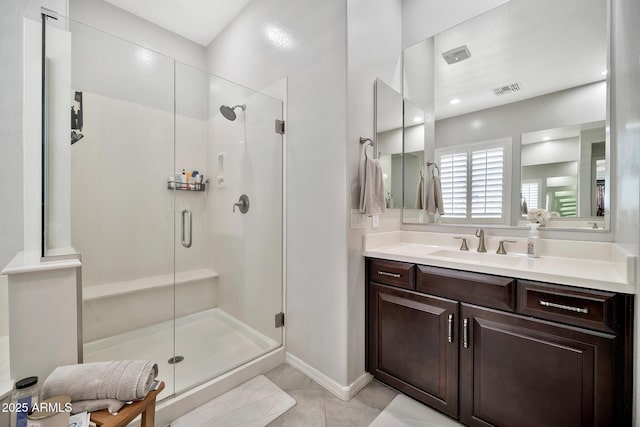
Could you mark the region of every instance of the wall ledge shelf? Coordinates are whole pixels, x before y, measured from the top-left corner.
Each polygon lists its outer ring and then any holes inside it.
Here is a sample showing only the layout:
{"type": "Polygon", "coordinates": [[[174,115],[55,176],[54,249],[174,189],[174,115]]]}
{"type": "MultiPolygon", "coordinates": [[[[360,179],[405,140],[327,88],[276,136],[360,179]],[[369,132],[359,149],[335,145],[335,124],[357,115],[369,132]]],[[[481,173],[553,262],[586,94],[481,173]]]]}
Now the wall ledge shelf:
{"type": "MultiPolygon", "coordinates": [[[[127,281],[115,282],[92,286],[83,287],[83,301],[88,302],[101,299],[135,293],[158,288],[168,287],[174,284],[174,274],[161,275],[127,281]]],[[[187,271],[175,273],[175,284],[179,286],[203,280],[213,279],[219,276],[218,272],[208,269],[196,269],[187,271]]]]}

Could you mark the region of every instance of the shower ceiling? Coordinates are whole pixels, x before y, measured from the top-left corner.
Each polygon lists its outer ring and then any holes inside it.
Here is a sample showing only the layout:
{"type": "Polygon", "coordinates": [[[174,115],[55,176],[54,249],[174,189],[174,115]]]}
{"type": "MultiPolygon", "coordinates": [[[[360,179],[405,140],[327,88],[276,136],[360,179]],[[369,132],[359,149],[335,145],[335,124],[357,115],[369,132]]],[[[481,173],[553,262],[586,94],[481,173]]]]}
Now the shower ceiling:
{"type": "Polygon", "coordinates": [[[106,0],[107,2],[201,45],[206,47],[242,9],[248,4],[251,0],[235,0],[231,1],[215,0],[106,0]]]}

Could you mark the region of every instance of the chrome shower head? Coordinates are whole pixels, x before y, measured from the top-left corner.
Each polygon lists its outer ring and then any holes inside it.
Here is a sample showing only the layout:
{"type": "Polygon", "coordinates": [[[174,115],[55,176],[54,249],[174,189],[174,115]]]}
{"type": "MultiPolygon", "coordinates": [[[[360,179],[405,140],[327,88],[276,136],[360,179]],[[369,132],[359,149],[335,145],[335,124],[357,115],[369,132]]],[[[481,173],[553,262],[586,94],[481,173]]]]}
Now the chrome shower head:
{"type": "Polygon", "coordinates": [[[237,117],[237,116],[234,110],[239,107],[244,111],[246,110],[246,105],[244,104],[240,104],[233,107],[230,107],[226,105],[221,105],[220,110],[221,114],[227,119],[231,121],[234,121],[237,117]]]}

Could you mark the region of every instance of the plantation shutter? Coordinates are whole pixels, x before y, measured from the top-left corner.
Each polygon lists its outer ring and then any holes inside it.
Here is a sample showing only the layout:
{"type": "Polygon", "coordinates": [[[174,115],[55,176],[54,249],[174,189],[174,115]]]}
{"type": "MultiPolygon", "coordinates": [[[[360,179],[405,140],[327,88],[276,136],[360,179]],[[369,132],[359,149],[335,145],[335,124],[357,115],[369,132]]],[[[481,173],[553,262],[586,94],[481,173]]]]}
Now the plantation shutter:
{"type": "Polygon", "coordinates": [[[503,214],[504,163],[504,149],[502,147],[493,149],[472,151],[471,156],[471,218],[501,218],[503,214]]]}
{"type": "Polygon", "coordinates": [[[455,218],[466,218],[467,214],[467,153],[463,152],[441,156],[440,159],[440,172],[443,204],[446,217],[455,218]]]}
{"type": "Polygon", "coordinates": [[[522,197],[526,202],[529,210],[534,209],[538,209],[539,188],[538,183],[534,182],[526,183],[522,183],[521,191],[522,197]]]}

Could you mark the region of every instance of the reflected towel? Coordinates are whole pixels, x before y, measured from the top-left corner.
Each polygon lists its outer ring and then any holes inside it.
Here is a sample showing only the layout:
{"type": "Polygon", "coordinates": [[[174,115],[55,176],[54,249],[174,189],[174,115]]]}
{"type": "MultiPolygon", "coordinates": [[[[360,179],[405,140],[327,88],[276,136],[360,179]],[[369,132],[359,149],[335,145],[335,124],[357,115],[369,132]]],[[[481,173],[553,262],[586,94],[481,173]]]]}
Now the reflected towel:
{"type": "Polygon", "coordinates": [[[427,201],[427,212],[430,214],[434,214],[437,212],[441,215],[445,214],[443,205],[441,185],[439,176],[433,176],[429,184],[429,191],[427,201]]]}
{"type": "Polygon", "coordinates": [[[359,167],[360,196],[359,211],[364,214],[370,216],[378,215],[384,213],[386,209],[382,168],[378,160],[369,158],[366,154],[367,145],[361,150],[360,169],[359,167]]]}
{"type": "Polygon", "coordinates": [[[416,197],[416,209],[420,209],[421,210],[425,208],[424,185],[424,176],[421,174],[419,178],[418,184],[416,192],[417,192],[416,197]]]}
{"type": "Polygon", "coordinates": [[[113,361],[64,366],[55,369],[44,382],[42,390],[42,400],[59,395],[68,395],[73,403],[78,401],[112,399],[123,401],[139,400],[144,398],[149,391],[158,373],[158,365],[150,361],[113,361]]]}

